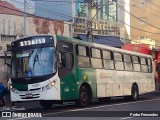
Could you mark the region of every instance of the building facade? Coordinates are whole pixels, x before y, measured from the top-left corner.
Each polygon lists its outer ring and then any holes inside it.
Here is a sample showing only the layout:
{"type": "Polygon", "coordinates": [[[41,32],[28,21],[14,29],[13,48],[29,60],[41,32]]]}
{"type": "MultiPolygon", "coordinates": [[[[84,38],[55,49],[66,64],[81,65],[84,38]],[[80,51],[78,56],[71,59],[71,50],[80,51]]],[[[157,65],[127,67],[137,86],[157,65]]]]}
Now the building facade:
{"type": "MultiPolygon", "coordinates": [[[[51,1],[35,1],[35,13],[36,15],[48,18],[61,20],[70,21],[76,16],[79,17],[87,17],[88,15],[88,3],[84,0],[78,1],[80,0],[68,0],[56,2],[53,0],[49,0],[51,1]]],[[[96,6],[92,8],[92,17],[96,18],[95,19],[111,21],[116,21],[117,15],[117,4],[116,6],[117,0],[92,0],[92,6],[96,6]],[[99,12],[98,13],[98,14],[95,13],[99,12]]]]}
{"type": "Polygon", "coordinates": [[[128,44],[129,43],[131,43],[130,38],[131,40],[130,33],[131,35],[130,31],[131,33],[130,28],[131,24],[130,20],[130,16],[129,11],[130,13],[130,6],[131,8],[130,3],[131,0],[118,0],[117,9],[118,13],[117,11],[118,14],[117,21],[119,25],[120,29],[120,37],[125,40],[123,41],[128,44]]]}
{"type": "Polygon", "coordinates": [[[159,20],[160,14],[159,16],[160,6],[159,8],[160,1],[158,0],[147,1],[145,0],[131,0],[130,6],[131,10],[131,13],[135,15],[136,16],[131,16],[131,25],[139,29],[141,30],[138,30],[131,27],[131,39],[137,42],[141,43],[145,43],[146,40],[146,44],[150,44],[151,45],[151,49],[153,48],[160,49],[160,33],[160,18],[159,20]]]}
{"type": "Polygon", "coordinates": [[[73,37],[75,37],[79,34],[86,34],[87,36],[88,28],[88,16],[90,15],[92,23],[92,27],[91,27],[93,34],[93,35],[106,36],[118,36],[119,38],[119,32],[120,34],[119,27],[117,21],[118,16],[117,11],[117,0],[92,0],[92,3],[90,4],[84,0],[78,1],[80,0],[66,0],[62,5],[61,1],[54,2],[54,0],[52,2],[52,0],[48,2],[40,1],[36,1],[35,4],[35,12],[37,16],[41,16],[46,17],[53,19],[58,19],[66,21],[70,21],[73,22],[73,37]],[[45,2],[45,6],[44,4],[45,2]]]}

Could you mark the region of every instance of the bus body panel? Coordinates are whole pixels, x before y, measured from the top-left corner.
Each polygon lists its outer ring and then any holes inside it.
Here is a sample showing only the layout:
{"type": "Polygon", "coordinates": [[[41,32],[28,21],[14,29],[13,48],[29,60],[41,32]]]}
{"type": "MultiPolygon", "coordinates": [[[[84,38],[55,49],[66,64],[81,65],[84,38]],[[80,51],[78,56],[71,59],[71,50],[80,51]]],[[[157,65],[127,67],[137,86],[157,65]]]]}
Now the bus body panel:
{"type": "Polygon", "coordinates": [[[17,89],[17,92],[12,92],[14,91],[10,90],[11,94],[11,101],[24,101],[41,100],[60,100],[60,78],[59,80],[58,75],[55,75],[54,77],[50,79],[43,82],[36,83],[32,84],[17,84],[11,83],[14,89],[17,89]],[[45,87],[53,81],[53,80],[55,80],[56,81],[54,86],[52,88],[48,89],[45,87]],[[30,98],[29,96],[30,94],[30,98]]]}
{"type": "Polygon", "coordinates": [[[88,83],[90,85],[92,93],[92,97],[95,98],[97,97],[97,92],[96,77],[96,70],[89,68],[78,68],[76,74],[77,72],[77,81],[80,83],[79,88],[80,90],[81,85],[84,83],[88,83]]]}

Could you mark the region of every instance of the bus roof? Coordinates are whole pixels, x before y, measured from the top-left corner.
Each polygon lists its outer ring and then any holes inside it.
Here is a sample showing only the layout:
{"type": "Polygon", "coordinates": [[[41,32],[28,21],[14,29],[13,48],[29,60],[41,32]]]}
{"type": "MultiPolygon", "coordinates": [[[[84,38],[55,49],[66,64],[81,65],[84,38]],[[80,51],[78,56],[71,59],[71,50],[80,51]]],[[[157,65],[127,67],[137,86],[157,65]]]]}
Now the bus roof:
{"type": "Polygon", "coordinates": [[[75,43],[81,44],[82,45],[94,47],[101,48],[101,49],[113,51],[118,52],[129,54],[138,56],[151,58],[153,56],[150,55],[139,53],[126,50],[125,50],[118,48],[113,47],[100,44],[94,43],[92,43],[88,42],[73,38],[65,37],[60,35],[56,35],[57,39],[59,39],[71,41],[75,43]]]}
{"type": "Polygon", "coordinates": [[[19,38],[12,42],[12,43],[22,40],[26,38],[35,37],[48,36],[52,36],[54,35],[44,34],[39,34],[41,35],[37,35],[27,36],[19,38]]]}
{"type": "MultiPolygon", "coordinates": [[[[119,48],[117,48],[105,45],[94,43],[88,42],[73,38],[69,37],[62,36],[60,35],[56,35],[56,38],[59,39],[70,41],[76,43],[87,46],[95,47],[107,50],[124,53],[138,56],[146,57],[150,58],[153,56],[149,55],[148,55],[140,53],[130,51],[121,49],[119,48]]],[[[48,36],[53,36],[55,35],[47,34],[41,34],[43,35],[38,35],[28,36],[20,38],[15,41],[12,42],[12,43],[17,41],[22,40],[26,38],[33,37],[48,36]]]]}

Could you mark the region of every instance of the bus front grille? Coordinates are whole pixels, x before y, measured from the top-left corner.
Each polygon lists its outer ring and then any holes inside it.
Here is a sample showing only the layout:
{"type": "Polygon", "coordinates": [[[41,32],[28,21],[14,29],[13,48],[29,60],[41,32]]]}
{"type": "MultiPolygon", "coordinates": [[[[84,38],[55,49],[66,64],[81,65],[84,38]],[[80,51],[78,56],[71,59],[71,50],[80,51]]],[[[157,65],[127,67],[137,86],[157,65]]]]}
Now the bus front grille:
{"type": "Polygon", "coordinates": [[[21,99],[30,99],[39,98],[40,96],[40,94],[38,93],[34,94],[30,94],[30,96],[27,95],[29,94],[23,94],[19,95],[21,99]]]}

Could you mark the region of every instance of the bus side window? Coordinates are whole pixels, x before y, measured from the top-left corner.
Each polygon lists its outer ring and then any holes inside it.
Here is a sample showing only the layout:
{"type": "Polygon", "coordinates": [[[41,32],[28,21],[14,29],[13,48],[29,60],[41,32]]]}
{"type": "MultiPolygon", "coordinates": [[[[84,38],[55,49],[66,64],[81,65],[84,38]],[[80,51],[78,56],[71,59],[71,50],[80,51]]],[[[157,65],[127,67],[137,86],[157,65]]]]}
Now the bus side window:
{"type": "Polygon", "coordinates": [[[76,50],[77,58],[77,62],[78,66],[82,68],[86,68],[90,67],[90,63],[89,52],[89,47],[84,46],[80,45],[76,45],[76,50]]]}
{"type": "Polygon", "coordinates": [[[149,57],[147,60],[148,70],[148,72],[152,72],[152,66],[151,59],[149,57]]]}
{"type": "Polygon", "coordinates": [[[91,64],[93,68],[100,68],[98,69],[103,68],[102,61],[102,59],[101,50],[96,48],[91,48],[91,64]]]}
{"type": "Polygon", "coordinates": [[[122,54],[117,52],[114,52],[114,57],[115,69],[118,70],[124,70],[124,66],[122,56],[122,54]]]}
{"type": "Polygon", "coordinates": [[[113,55],[111,51],[109,51],[103,50],[103,54],[102,52],[103,56],[103,58],[104,68],[107,69],[114,69],[113,55]]]}
{"type": "Polygon", "coordinates": [[[134,71],[141,71],[140,62],[139,57],[137,56],[132,56],[133,65],[134,71]]]}
{"type": "Polygon", "coordinates": [[[123,54],[124,60],[124,64],[125,70],[130,71],[132,71],[133,70],[132,65],[131,56],[126,54],[123,54]]]}
{"type": "Polygon", "coordinates": [[[146,58],[142,58],[141,56],[140,60],[141,62],[141,66],[142,72],[148,72],[147,59],[146,58]]]}

